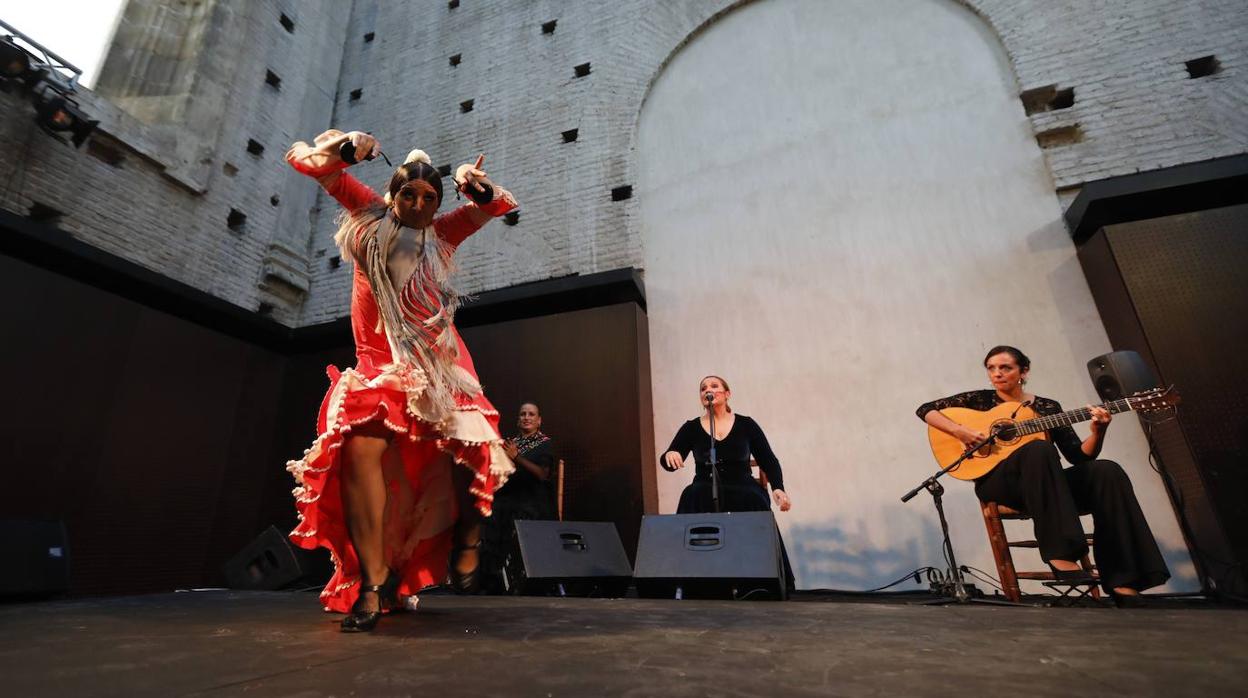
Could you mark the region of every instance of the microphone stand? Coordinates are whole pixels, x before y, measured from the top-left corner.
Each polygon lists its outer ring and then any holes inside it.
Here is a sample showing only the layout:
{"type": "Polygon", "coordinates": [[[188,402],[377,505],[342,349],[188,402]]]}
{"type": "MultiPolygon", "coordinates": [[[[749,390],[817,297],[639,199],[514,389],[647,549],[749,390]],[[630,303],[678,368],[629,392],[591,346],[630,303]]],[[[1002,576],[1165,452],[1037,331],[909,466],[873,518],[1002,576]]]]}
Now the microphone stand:
{"type": "Polygon", "coordinates": [[[705,398],[709,418],[710,436],[709,457],[712,479],[713,512],[721,513],[720,492],[720,484],[715,439],[715,412],[713,406],[713,394],[708,392],[705,398]]]}
{"type": "Polygon", "coordinates": [[[999,435],[994,431],[982,441],[971,446],[954,462],[932,475],[901,497],[903,503],[910,501],[922,490],[927,490],[932,496],[941,526],[945,556],[950,567],[947,579],[952,586],[952,596],[945,596],[921,603],[921,605],[935,605],[976,603],[994,605],[1016,606],[1023,604],[974,597],[967,590],[967,584],[956,561],[942,502],[944,487],[938,482],[939,478],[952,471],[979,450],[994,443],[999,435]]]}

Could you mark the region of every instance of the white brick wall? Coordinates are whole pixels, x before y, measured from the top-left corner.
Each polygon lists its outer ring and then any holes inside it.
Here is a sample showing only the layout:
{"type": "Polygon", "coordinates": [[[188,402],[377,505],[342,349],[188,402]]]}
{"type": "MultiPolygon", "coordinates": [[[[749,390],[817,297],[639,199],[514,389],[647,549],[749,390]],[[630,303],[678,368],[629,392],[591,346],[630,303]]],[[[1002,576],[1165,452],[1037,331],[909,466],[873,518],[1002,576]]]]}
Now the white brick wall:
{"type": "MultiPolygon", "coordinates": [[[[642,265],[634,201],[612,202],[611,188],[635,183],[634,139],[641,103],[660,68],[697,29],[740,3],[732,0],[582,0],[463,0],[454,11],[440,0],[426,2],[253,0],[218,4],[214,21],[222,27],[206,40],[201,115],[219,108],[218,133],[174,134],[144,126],[85,94],[86,104],[107,117],[102,129],[151,156],[131,155],[120,171],[57,143],[30,127],[29,107],[13,95],[1,95],[0,148],[13,155],[0,164],[0,206],[23,213],[34,199],[66,211],[65,227],[79,238],[247,308],[273,302],[277,319],[293,324],[314,324],[347,314],[349,267],[331,268],[334,203],[283,167],[279,158],[290,140],[310,138],[328,125],[374,131],[393,160],[417,145],[429,152],[436,165],[457,164],[484,150],[490,173],[517,194],[524,207],[518,226],[491,225],[461,247],[461,288],[475,292],[561,275],[642,265]],[[303,304],[269,296],[257,288],[270,244],[302,246],[306,239],[312,286],[303,304]],[[205,141],[201,160],[168,161],[161,144],[192,137],[205,141]],[[243,235],[226,230],[225,216],[232,206],[249,215],[243,235]],[[275,94],[263,81],[266,67],[283,77],[282,90],[275,94]],[[248,137],[267,146],[258,160],[244,151],[248,137]],[[297,21],[293,36],[276,24],[279,11],[297,21]],[[573,78],[573,65],[592,63],[589,77],[573,78]],[[579,128],[577,142],[562,144],[560,132],[579,128]],[[542,35],[540,24],[558,19],[554,34],[542,35]],[[474,111],[461,115],[458,104],[473,98],[474,111]],[[232,178],[222,172],[227,161],[240,169],[232,178]],[[458,52],[463,61],[452,69],[447,58],[458,52]],[[364,90],[358,102],[347,99],[353,89],[364,90]],[[192,183],[190,188],[169,178],[168,172],[192,183]]],[[[1078,123],[1083,140],[1045,150],[1056,190],[1066,199],[1085,181],[1248,152],[1248,80],[1244,79],[1248,5],[1241,0],[977,0],[968,3],[1004,45],[1023,90],[1053,83],[1076,90],[1074,107],[1032,116],[1037,132],[1078,123]],[[1183,61],[1216,54],[1222,72],[1203,79],[1188,79],[1183,61]]],[[[390,174],[382,163],[357,167],[360,178],[379,189],[390,174]]]]}

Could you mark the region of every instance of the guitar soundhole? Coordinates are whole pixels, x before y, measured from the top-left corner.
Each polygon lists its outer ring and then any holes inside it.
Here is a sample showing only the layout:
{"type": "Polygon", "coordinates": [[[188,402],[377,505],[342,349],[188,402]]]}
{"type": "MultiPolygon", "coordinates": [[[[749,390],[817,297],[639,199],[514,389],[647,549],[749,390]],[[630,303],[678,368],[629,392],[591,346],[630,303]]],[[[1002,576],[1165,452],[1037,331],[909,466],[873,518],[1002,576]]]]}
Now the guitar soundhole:
{"type": "Polygon", "coordinates": [[[993,429],[999,443],[1009,444],[1019,438],[1018,430],[1015,423],[1011,421],[1003,421],[994,424],[993,429]]]}

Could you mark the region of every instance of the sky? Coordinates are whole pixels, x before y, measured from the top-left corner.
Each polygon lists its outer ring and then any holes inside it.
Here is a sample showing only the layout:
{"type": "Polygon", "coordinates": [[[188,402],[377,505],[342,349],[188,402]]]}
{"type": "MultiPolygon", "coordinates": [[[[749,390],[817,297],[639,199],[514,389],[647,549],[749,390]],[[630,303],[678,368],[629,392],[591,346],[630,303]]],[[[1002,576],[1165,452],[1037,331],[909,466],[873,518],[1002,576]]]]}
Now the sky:
{"type": "Polygon", "coordinates": [[[126,0],[0,0],[0,19],[34,40],[69,63],[83,70],[82,84],[87,87],[93,86],[121,9],[126,0]]]}

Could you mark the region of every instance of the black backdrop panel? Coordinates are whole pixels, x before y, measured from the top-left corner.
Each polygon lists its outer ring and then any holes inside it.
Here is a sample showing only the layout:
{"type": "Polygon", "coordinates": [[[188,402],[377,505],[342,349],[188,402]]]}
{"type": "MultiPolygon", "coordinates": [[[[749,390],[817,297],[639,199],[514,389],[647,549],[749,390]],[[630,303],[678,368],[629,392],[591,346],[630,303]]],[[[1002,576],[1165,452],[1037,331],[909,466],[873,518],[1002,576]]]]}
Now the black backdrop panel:
{"type": "Polygon", "coordinates": [[[504,437],[516,434],[516,416],[521,402],[536,402],[542,410],[543,430],[554,440],[559,457],[566,461],[564,519],[615,522],[630,560],[635,554],[641,515],[658,507],[653,478],[643,477],[655,469],[654,455],[648,452],[653,439],[650,394],[646,316],[634,302],[615,305],[467,328],[462,330],[487,395],[501,414],[501,427],[504,437]]]}
{"type": "MultiPolygon", "coordinates": [[[[74,250],[48,251],[8,230],[19,257],[0,253],[0,316],[7,341],[0,344],[8,397],[0,428],[0,457],[10,477],[0,491],[0,508],[6,518],[64,521],[71,553],[71,593],[79,594],[137,593],[222,584],[221,566],[271,523],[286,531],[294,525],[293,480],[283,467],[314,440],[316,413],[328,385],[324,367],[355,363],[347,325],[321,332],[305,353],[305,341],[275,325],[254,320],[247,311],[157,283],[129,284],[135,270],[73,257],[74,250]]],[[[646,316],[636,302],[622,303],[467,328],[464,332],[489,395],[501,411],[504,434],[513,434],[519,402],[532,399],[542,405],[547,428],[567,462],[567,518],[616,522],[631,556],[642,512],[655,507],[646,316]]],[[[541,311],[540,289],[526,308],[541,311]]]]}
{"type": "Polygon", "coordinates": [[[1176,421],[1156,428],[1157,446],[1177,486],[1201,565],[1218,583],[1244,584],[1243,562],[1248,559],[1248,400],[1248,373],[1240,366],[1248,349],[1248,213],[1248,206],[1238,206],[1107,226],[1096,233],[1078,252],[1114,348],[1138,350],[1154,368],[1163,384],[1176,384],[1184,399],[1176,421]]]}
{"type": "Polygon", "coordinates": [[[0,506],[8,517],[64,520],[71,548],[71,583],[74,593],[133,593],[215,583],[217,567],[263,527],[257,515],[264,493],[263,478],[256,475],[273,466],[270,452],[285,361],[273,352],[7,256],[0,255],[0,318],[9,340],[0,344],[0,366],[4,366],[9,397],[0,427],[0,453],[9,479],[0,491],[0,506]]]}

